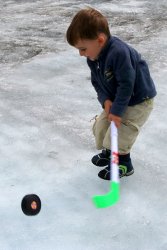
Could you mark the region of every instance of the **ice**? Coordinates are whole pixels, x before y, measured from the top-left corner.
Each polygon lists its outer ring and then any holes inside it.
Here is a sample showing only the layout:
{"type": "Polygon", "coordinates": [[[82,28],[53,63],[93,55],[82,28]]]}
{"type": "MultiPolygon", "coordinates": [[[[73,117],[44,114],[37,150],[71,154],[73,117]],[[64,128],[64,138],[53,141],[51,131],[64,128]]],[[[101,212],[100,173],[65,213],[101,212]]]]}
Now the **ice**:
{"type": "Polygon", "coordinates": [[[0,168],[1,172],[0,185],[1,192],[0,201],[0,249],[5,250],[101,250],[127,250],[131,249],[140,250],[167,250],[167,202],[166,195],[167,191],[166,182],[167,170],[166,166],[167,132],[166,91],[167,71],[166,46],[167,42],[166,29],[166,1],[115,1],[55,1],[51,0],[37,1],[24,1],[10,1],[0,2],[0,66],[0,168]],[[97,178],[98,169],[92,165],[90,159],[96,153],[90,120],[97,114],[101,112],[101,108],[97,101],[95,92],[90,83],[90,73],[84,58],[80,57],[77,51],[65,42],[65,32],[74,13],[85,6],[95,7],[104,12],[109,19],[112,32],[131,44],[140,51],[147,60],[158,91],[155,101],[155,108],[149,120],[143,129],[132,151],[132,156],[135,169],[135,174],[128,178],[121,179],[121,197],[118,205],[105,209],[96,209],[91,200],[94,195],[108,193],[110,184],[97,178]],[[41,212],[37,216],[31,217],[25,216],[21,210],[21,201],[24,195],[34,193],[40,197],[42,204],[41,212]]]}

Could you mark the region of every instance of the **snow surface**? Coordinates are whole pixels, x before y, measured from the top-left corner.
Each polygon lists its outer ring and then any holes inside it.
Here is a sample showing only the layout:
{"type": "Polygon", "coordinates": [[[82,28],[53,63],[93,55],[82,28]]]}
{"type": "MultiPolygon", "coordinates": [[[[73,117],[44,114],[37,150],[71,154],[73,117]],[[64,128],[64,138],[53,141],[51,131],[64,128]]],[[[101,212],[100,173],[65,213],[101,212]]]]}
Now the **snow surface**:
{"type": "Polygon", "coordinates": [[[167,7],[166,0],[155,1],[129,0],[97,1],[55,1],[51,0],[33,1],[10,0],[0,2],[0,135],[0,168],[1,172],[0,185],[0,250],[112,250],[167,250],[167,187],[166,183],[167,171],[166,163],[167,137],[167,100],[166,96],[167,88],[166,82],[167,78],[167,34],[166,25],[167,7]],[[91,132],[92,117],[101,112],[101,108],[96,99],[96,94],[90,83],[90,73],[84,58],[79,57],[77,52],[65,42],[65,32],[73,15],[80,9],[86,6],[92,6],[102,11],[107,17],[111,25],[111,32],[123,39],[138,49],[147,60],[158,91],[154,110],[137,141],[132,152],[135,174],[128,178],[121,179],[121,199],[117,205],[106,209],[96,209],[90,199],[96,194],[106,194],[109,189],[109,183],[97,178],[98,169],[91,164],[90,159],[97,152],[94,145],[94,139],[91,132]],[[23,195],[34,193],[41,197],[42,205],[41,213],[34,217],[29,217],[24,215],[21,210],[21,202],[23,195]]]}

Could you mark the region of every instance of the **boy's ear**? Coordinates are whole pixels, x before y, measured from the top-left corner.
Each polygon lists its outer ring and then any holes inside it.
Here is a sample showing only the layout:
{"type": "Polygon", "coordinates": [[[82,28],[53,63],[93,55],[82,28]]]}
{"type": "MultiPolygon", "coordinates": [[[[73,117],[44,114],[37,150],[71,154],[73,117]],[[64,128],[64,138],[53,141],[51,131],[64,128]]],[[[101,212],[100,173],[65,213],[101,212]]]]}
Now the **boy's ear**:
{"type": "Polygon", "coordinates": [[[106,40],[106,38],[104,34],[99,34],[98,37],[98,41],[100,46],[103,46],[105,44],[106,40]]]}

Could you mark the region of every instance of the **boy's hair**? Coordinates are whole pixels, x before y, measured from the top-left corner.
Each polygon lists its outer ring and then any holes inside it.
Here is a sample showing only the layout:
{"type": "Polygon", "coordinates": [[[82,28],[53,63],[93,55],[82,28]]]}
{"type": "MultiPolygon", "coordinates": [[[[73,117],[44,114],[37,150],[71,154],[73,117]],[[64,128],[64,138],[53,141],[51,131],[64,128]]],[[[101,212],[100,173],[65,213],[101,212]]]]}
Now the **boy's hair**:
{"type": "Polygon", "coordinates": [[[108,38],[110,36],[110,32],[107,20],[100,12],[92,8],[88,8],[90,9],[83,9],[78,12],[74,17],[66,33],[66,37],[69,44],[73,46],[75,46],[79,39],[86,39],[93,40],[97,38],[100,33],[104,33],[108,38]]]}

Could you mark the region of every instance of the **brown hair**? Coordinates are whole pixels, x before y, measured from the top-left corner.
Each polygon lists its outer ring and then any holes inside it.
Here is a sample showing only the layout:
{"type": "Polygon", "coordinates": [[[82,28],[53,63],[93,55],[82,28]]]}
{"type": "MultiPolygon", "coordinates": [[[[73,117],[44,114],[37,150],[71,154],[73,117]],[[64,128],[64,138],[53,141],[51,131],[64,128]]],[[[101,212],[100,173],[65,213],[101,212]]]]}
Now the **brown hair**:
{"type": "Polygon", "coordinates": [[[83,9],[78,12],[74,17],[66,33],[66,37],[69,44],[73,46],[77,43],[79,39],[88,39],[92,40],[97,38],[99,33],[103,33],[108,36],[109,38],[110,34],[108,23],[106,18],[98,11],[92,8],[88,8],[90,9],[83,9]]]}

